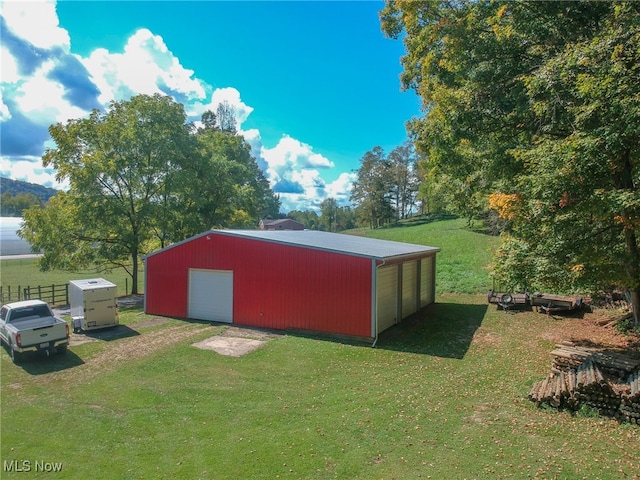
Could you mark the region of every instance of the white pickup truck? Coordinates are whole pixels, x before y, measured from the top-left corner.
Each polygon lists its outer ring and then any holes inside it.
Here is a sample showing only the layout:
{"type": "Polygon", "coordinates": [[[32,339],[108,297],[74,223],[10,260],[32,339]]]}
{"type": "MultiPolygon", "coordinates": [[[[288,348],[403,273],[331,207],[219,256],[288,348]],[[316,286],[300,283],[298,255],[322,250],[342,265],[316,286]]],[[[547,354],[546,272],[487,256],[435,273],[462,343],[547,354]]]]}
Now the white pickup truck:
{"type": "Polygon", "coordinates": [[[55,316],[47,303],[40,300],[28,300],[3,305],[0,309],[0,339],[7,344],[13,361],[17,364],[23,352],[31,352],[42,351],[48,354],[54,350],[60,353],[65,353],[69,343],[70,332],[68,323],[55,316]]]}

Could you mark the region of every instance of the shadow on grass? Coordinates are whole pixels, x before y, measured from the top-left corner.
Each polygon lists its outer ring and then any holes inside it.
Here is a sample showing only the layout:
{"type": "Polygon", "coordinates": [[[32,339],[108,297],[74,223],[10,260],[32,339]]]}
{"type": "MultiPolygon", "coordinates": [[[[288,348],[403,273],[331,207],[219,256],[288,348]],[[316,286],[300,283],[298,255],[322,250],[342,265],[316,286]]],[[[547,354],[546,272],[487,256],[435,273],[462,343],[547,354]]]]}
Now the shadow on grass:
{"type": "MultiPolygon", "coordinates": [[[[436,303],[427,307],[381,333],[376,344],[376,348],[402,352],[407,352],[449,358],[462,359],[468,350],[476,330],[480,327],[489,305],[460,304],[450,303],[436,303]]],[[[285,334],[299,337],[365,347],[372,346],[372,339],[297,329],[287,329],[285,334]]]]}
{"type": "Polygon", "coordinates": [[[108,341],[140,335],[140,333],[126,325],[122,324],[102,329],[79,332],[81,333],[75,333],[73,338],[78,345],[85,338],[90,341],[99,340],[104,341],[108,341]]]}
{"type": "Polygon", "coordinates": [[[449,358],[463,359],[470,346],[474,335],[480,326],[487,311],[488,305],[444,303],[435,303],[418,312],[380,334],[376,348],[407,352],[449,358]]]}
{"type": "Polygon", "coordinates": [[[426,214],[421,216],[417,216],[406,219],[401,220],[397,222],[387,224],[379,228],[382,229],[404,227],[409,227],[427,224],[436,222],[441,221],[457,219],[458,217],[454,215],[450,214],[442,213],[437,214],[426,214]]]}
{"type": "Polygon", "coordinates": [[[532,308],[531,310],[538,313],[538,314],[545,315],[555,320],[561,320],[567,318],[572,318],[583,319],[585,315],[589,311],[585,308],[580,308],[572,310],[563,310],[553,311],[548,313],[540,309],[532,308]]]}
{"type": "MultiPolygon", "coordinates": [[[[26,372],[32,375],[41,375],[73,368],[81,365],[85,363],[81,358],[70,350],[67,350],[66,354],[52,353],[48,356],[42,352],[27,352],[23,354],[19,361],[15,366],[22,369],[26,372]]],[[[6,346],[4,351],[7,351],[6,346]]]]}

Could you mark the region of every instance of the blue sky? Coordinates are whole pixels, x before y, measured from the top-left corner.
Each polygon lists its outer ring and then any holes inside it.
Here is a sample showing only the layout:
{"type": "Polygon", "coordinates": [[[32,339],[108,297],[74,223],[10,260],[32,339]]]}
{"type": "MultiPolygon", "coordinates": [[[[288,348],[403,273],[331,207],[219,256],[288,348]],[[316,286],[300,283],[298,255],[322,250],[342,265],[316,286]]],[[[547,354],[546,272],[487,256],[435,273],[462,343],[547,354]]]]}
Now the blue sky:
{"type": "Polygon", "coordinates": [[[219,102],[227,101],[235,107],[238,130],[246,138],[275,190],[281,195],[283,211],[313,208],[329,196],[344,204],[348,201],[350,186],[362,155],[378,144],[388,151],[406,140],[405,121],[420,113],[418,99],[413,92],[400,91],[400,58],[404,52],[403,43],[383,37],[378,16],[382,1],[324,2],[298,1],[223,2],[213,1],[178,2],[164,1],[124,2],[1,2],[3,40],[0,55],[1,175],[56,187],[53,170],[43,170],[40,158],[46,146],[51,146],[47,131],[49,124],[85,116],[93,108],[103,108],[112,100],[124,100],[137,93],[163,93],[173,95],[185,108],[195,122],[206,109],[214,110],[219,102]]]}

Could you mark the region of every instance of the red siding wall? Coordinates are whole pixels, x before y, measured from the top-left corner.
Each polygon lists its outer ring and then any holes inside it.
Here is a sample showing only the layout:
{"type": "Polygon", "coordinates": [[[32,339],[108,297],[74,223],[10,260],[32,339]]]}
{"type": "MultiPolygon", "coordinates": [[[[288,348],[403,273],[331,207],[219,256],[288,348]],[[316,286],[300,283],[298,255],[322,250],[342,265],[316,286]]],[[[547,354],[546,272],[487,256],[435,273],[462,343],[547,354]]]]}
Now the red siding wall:
{"type": "Polygon", "coordinates": [[[234,324],[277,329],[292,328],[366,337],[371,337],[371,274],[372,263],[370,259],[214,233],[209,233],[147,258],[145,291],[146,313],[186,318],[188,306],[188,268],[232,270],[234,274],[234,324]]]}

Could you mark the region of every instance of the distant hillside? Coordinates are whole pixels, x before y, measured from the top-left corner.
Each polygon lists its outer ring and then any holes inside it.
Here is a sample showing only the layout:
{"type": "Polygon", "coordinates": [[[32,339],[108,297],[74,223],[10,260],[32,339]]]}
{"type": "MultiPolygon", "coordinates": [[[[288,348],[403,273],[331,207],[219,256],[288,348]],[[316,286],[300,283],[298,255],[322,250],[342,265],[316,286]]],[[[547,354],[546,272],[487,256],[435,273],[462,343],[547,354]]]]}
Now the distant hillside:
{"type": "Polygon", "coordinates": [[[32,194],[39,198],[44,203],[59,192],[55,189],[36,184],[29,183],[27,182],[0,177],[0,194],[9,193],[13,196],[20,194],[32,194]]]}

